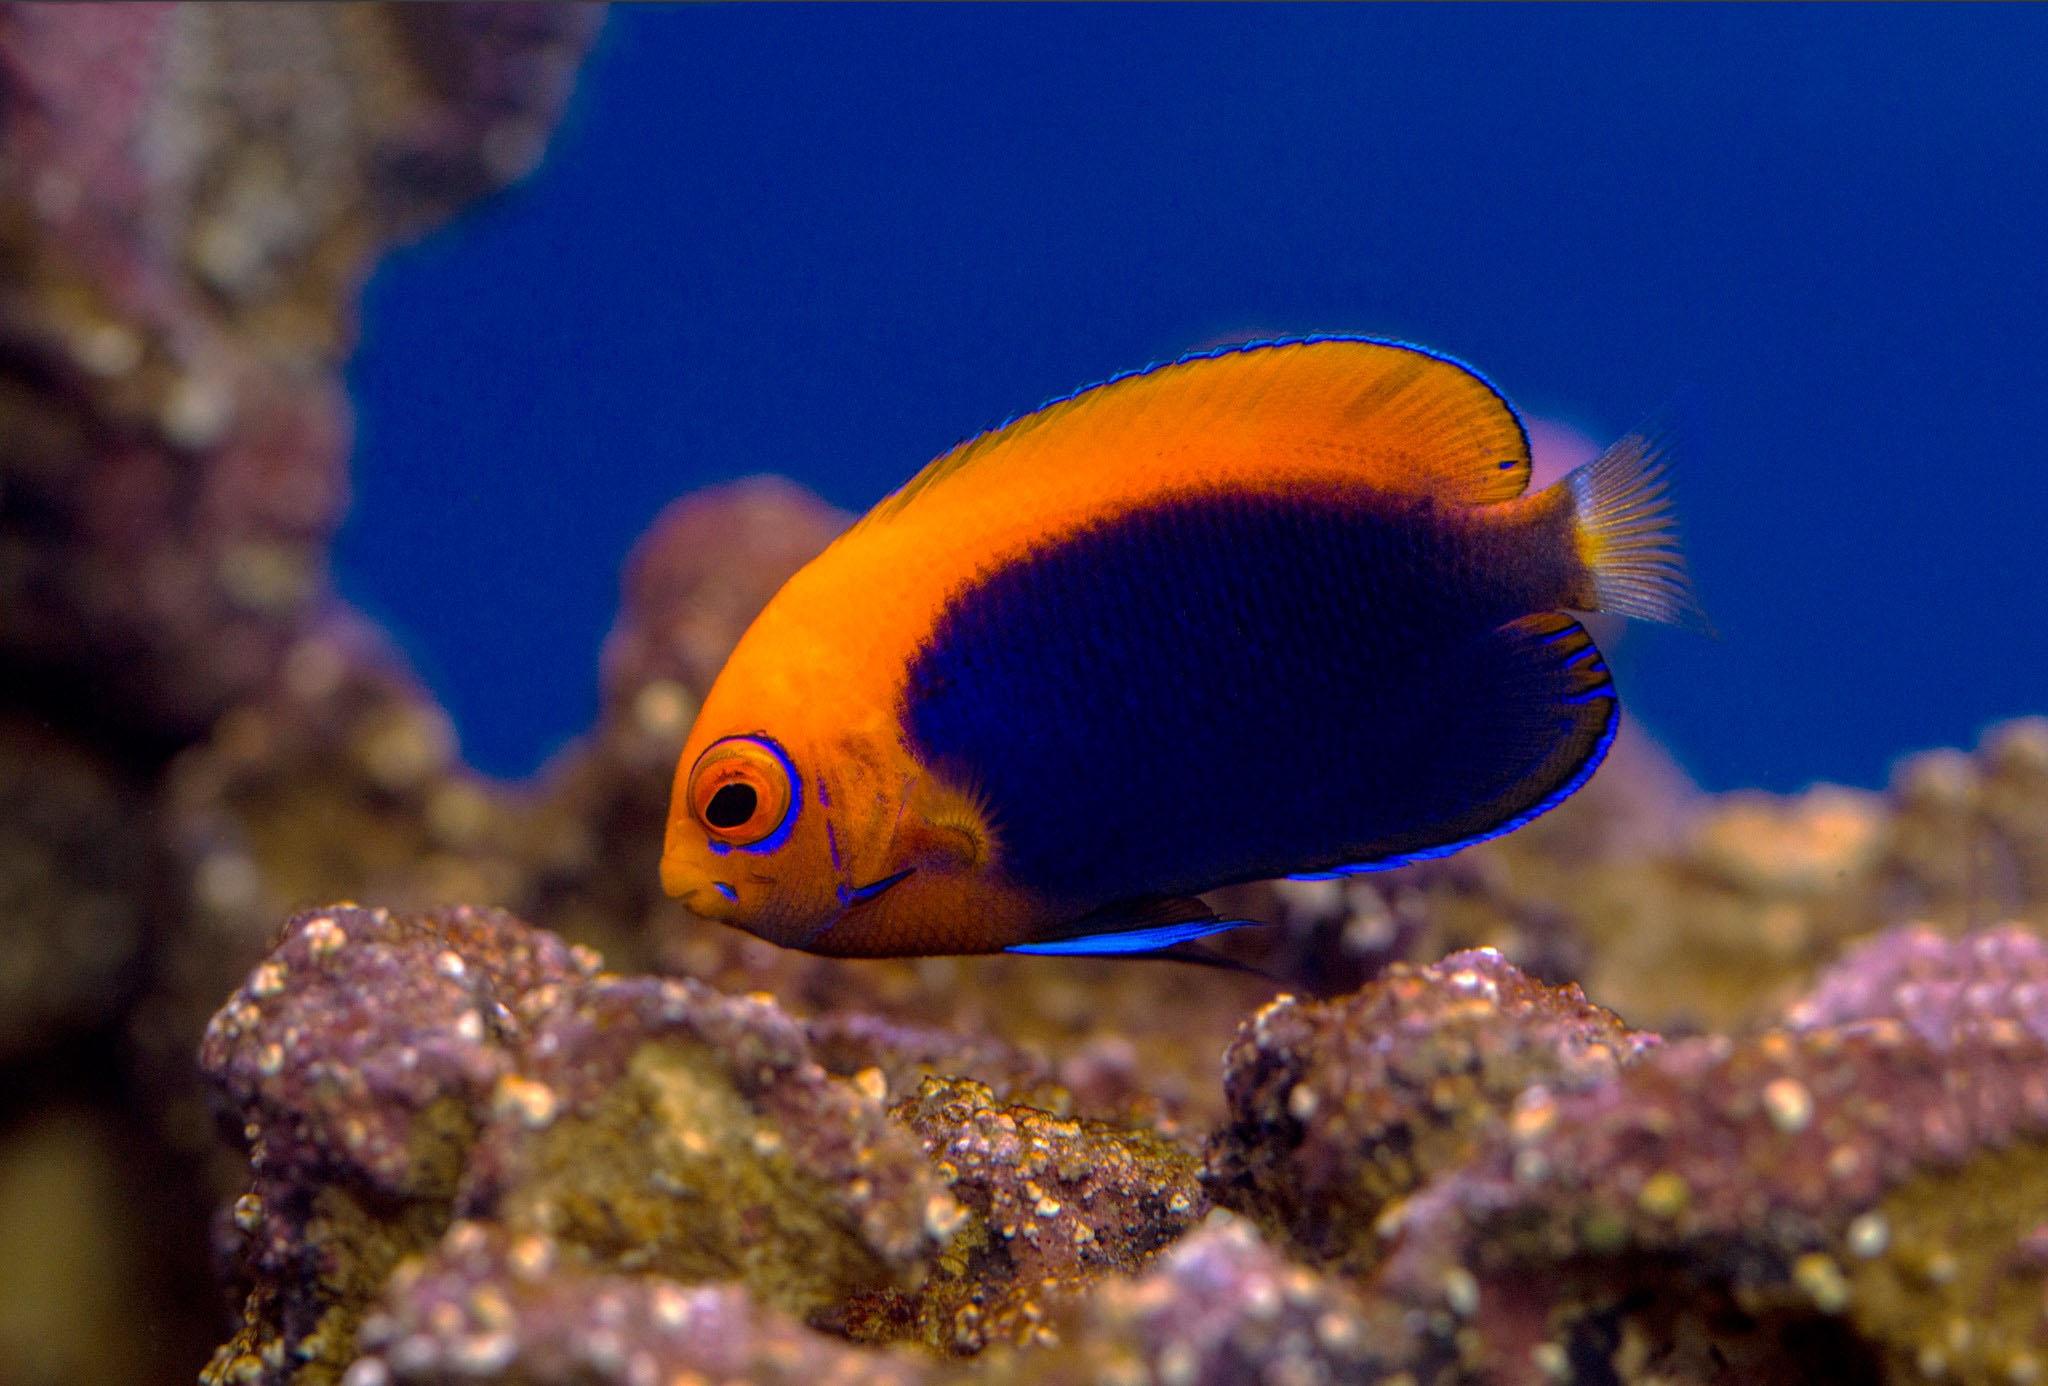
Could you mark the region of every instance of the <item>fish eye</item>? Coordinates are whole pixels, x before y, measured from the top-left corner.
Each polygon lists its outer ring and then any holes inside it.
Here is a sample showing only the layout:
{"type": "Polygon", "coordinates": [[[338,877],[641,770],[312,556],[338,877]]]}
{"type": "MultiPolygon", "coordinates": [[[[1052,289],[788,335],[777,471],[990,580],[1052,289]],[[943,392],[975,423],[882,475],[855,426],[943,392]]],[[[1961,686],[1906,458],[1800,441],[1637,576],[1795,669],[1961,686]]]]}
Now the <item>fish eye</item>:
{"type": "Polygon", "coordinates": [[[742,847],[754,845],[776,834],[789,818],[795,796],[793,771],[784,754],[772,743],[752,737],[731,737],[713,743],[698,760],[690,775],[688,797],[692,813],[716,842],[742,847]]]}
{"type": "Polygon", "coordinates": [[[715,791],[705,809],[705,821],[711,827],[730,830],[743,826],[753,815],[758,805],[758,792],[750,785],[738,782],[723,784],[715,791]]]}

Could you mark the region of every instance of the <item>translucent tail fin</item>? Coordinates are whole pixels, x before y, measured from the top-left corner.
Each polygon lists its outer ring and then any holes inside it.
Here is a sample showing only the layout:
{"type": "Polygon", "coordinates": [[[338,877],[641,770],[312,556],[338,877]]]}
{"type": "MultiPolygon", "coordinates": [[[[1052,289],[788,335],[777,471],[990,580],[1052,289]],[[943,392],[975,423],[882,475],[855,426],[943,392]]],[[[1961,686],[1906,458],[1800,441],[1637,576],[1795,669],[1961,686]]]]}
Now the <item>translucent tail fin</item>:
{"type": "Polygon", "coordinates": [[[1573,504],[1574,526],[1580,554],[1590,575],[1596,609],[1711,633],[1711,626],[1697,601],[1679,542],[1675,514],[1668,488],[1668,434],[1658,430],[1631,432],[1564,480],[1573,504]]]}

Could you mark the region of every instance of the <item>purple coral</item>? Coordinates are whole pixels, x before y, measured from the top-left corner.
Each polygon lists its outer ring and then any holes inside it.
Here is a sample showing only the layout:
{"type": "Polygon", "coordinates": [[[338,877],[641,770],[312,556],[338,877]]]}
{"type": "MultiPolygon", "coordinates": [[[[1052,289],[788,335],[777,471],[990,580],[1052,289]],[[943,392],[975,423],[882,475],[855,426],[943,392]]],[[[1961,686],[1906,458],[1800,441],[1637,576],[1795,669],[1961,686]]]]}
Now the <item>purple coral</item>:
{"type": "Polygon", "coordinates": [[[209,1027],[201,1062],[250,1149],[254,1185],[235,1208],[243,1272],[253,1284],[242,1333],[216,1356],[210,1380],[287,1380],[303,1362],[333,1368],[350,1360],[352,1328],[403,1258],[425,1251],[457,1215],[560,1246],[585,1268],[653,1271],[686,1282],[740,1278],[765,1300],[808,1313],[861,1293],[913,1285],[961,1215],[910,1133],[886,1118],[879,1090],[828,1074],[812,1057],[803,1028],[764,997],[727,997],[692,981],[610,978],[592,956],[501,912],[452,909],[412,917],[342,906],[301,915],[209,1027]]]}
{"type": "Polygon", "coordinates": [[[1396,966],[1355,994],[1327,1002],[1273,1001],[1247,1022],[1225,1057],[1224,1078],[1231,1116],[1211,1140],[1205,1179],[1216,1200],[1286,1235],[1306,1256],[1362,1269],[1376,1262],[1382,1245],[1380,1218],[1440,1169],[1456,1167],[1476,1144],[1512,1123],[1530,1099],[1602,1085],[1656,1042],[1585,999],[1576,986],[1545,987],[1490,950],[1455,954],[1429,967],[1396,966]]]}

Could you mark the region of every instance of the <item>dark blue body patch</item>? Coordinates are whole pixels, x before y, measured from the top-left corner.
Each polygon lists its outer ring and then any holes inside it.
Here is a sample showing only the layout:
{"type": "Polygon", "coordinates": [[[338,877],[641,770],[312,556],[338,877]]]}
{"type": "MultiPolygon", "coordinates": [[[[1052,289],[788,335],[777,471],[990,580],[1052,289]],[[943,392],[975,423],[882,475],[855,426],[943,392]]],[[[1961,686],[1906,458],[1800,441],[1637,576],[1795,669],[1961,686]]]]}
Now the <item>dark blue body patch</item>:
{"type": "Polygon", "coordinates": [[[1611,736],[1616,707],[1600,660],[1565,666],[1592,646],[1576,623],[1489,603],[1447,521],[1425,501],[1191,491],[1112,517],[1049,542],[955,595],[907,671],[903,726],[924,762],[982,797],[1009,877],[1059,902],[1098,903],[1418,855],[1485,834],[1581,782],[1611,736]]]}

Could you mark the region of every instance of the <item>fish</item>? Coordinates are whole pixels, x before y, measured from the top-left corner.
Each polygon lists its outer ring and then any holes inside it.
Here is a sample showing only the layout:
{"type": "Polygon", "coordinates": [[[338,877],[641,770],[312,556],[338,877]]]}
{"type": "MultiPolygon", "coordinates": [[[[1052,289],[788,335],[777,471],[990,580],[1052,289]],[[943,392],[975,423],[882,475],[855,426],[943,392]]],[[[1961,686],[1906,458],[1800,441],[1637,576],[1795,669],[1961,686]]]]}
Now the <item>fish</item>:
{"type": "Polygon", "coordinates": [[[1450,357],[1398,341],[1332,336],[1258,342],[1197,353],[1067,394],[949,450],[884,499],[787,581],[744,633],[704,698],[676,769],[660,869],[663,888],[693,912],[790,948],[843,957],[994,953],[1178,956],[1200,939],[1253,921],[1220,917],[1200,896],[1228,883],[1381,870],[1454,852],[1525,825],[1584,786],[1614,739],[1621,710],[1608,666],[1575,611],[1706,627],[1676,535],[1665,433],[1635,431],[1553,486],[1529,493],[1530,445],[1520,417],[1484,376],[1450,357]]]}

